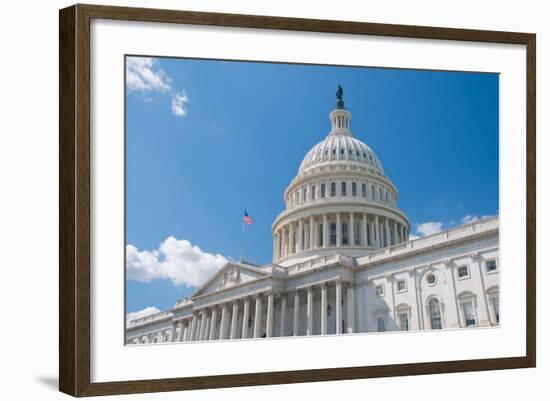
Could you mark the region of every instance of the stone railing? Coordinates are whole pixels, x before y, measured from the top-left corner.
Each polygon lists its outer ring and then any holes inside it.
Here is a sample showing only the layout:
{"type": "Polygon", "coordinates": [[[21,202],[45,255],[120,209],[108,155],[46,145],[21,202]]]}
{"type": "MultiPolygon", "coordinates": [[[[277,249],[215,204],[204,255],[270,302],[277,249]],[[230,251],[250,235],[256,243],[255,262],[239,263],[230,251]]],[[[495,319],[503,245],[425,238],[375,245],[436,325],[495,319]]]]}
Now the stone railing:
{"type": "Polygon", "coordinates": [[[154,314],[150,315],[140,318],[132,320],[128,322],[128,327],[133,327],[155,321],[160,320],[167,318],[170,318],[174,315],[169,311],[163,311],[165,312],[161,312],[154,314]]]}
{"type": "Polygon", "coordinates": [[[185,298],[180,299],[176,301],[175,308],[180,307],[186,305],[184,304],[192,303],[192,302],[189,297],[185,297],[185,298]]]}
{"type": "Polygon", "coordinates": [[[294,265],[287,270],[289,274],[305,271],[316,268],[335,263],[339,263],[346,267],[353,268],[354,264],[354,259],[355,258],[338,253],[335,254],[323,256],[313,259],[308,260],[294,265]]]}

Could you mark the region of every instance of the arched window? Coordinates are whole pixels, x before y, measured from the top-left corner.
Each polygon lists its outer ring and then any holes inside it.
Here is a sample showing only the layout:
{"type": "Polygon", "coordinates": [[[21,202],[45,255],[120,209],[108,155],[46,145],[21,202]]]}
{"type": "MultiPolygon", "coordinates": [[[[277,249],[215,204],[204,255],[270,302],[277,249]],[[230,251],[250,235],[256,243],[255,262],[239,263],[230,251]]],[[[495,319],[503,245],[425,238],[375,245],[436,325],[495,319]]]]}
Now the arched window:
{"type": "Polygon", "coordinates": [[[336,225],[335,223],[331,223],[330,226],[330,245],[336,245],[336,225]]]}
{"type": "Polygon", "coordinates": [[[357,196],[357,186],[355,182],[353,182],[352,185],[352,196],[357,196]]]}
{"type": "Polygon", "coordinates": [[[331,184],[331,195],[332,197],[336,196],[336,184],[337,183],[333,182],[331,184]]]}
{"type": "Polygon", "coordinates": [[[312,186],[311,191],[311,199],[314,200],[315,200],[316,194],[316,186],[314,186],[316,185],[312,186]]]}
{"type": "Polygon", "coordinates": [[[374,201],[376,195],[375,192],[375,186],[373,185],[371,185],[371,197],[374,201]]]}
{"type": "Polygon", "coordinates": [[[303,202],[306,202],[307,196],[307,188],[304,188],[302,194],[303,192],[303,202]]]}
{"type": "Polygon", "coordinates": [[[382,188],[379,188],[379,200],[382,201],[383,201],[383,192],[382,188]]]}
{"type": "Polygon", "coordinates": [[[321,198],[324,198],[325,196],[325,188],[326,190],[325,186],[326,187],[324,183],[322,184],[321,185],[321,198]]]}
{"type": "Polygon", "coordinates": [[[466,327],[477,326],[476,305],[476,296],[472,293],[468,291],[464,291],[458,295],[458,301],[460,305],[460,309],[462,317],[462,324],[466,327]]]}
{"type": "Polygon", "coordinates": [[[346,196],[346,184],[347,183],[343,182],[341,184],[341,196],[346,196]]]}
{"type": "Polygon", "coordinates": [[[367,192],[366,188],[366,184],[364,183],[362,183],[362,197],[366,197],[367,195],[366,190],[367,192]]]}
{"type": "Polygon", "coordinates": [[[428,306],[430,319],[430,323],[431,329],[442,329],[441,308],[440,303],[436,298],[432,298],[429,302],[428,306]]]}
{"type": "Polygon", "coordinates": [[[343,222],[342,225],[342,245],[347,245],[349,244],[348,237],[348,224],[347,222],[343,222]]]}

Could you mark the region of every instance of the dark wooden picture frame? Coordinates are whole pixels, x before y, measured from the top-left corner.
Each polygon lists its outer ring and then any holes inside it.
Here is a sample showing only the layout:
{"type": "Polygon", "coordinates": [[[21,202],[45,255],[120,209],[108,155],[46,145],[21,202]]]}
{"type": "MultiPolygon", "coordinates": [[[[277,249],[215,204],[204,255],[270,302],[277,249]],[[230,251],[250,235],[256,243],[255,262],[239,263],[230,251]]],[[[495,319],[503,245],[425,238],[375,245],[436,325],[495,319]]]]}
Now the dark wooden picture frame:
{"type": "Polygon", "coordinates": [[[472,371],[536,367],[536,149],[535,57],[536,39],[535,34],[352,22],[180,11],[87,5],[75,5],[61,10],[59,16],[59,43],[60,49],[59,90],[60,94],[59,113],[60,134],[59,145],[60,158],[59,173],[59,259],[59,391],[75,396],[86,396],[212,388],[352,379],[472,371]],[[131,381],[91,383],[90,376],[91,351],[90,318],[90,174],[90,23],[93,18],[102,19],[268,29],[463,41],[526,45],[526,87],[527,110],[526,127],[527,154],[526,235],[526,356],[516,357],[406,364],[257,373],[131,381]]]}

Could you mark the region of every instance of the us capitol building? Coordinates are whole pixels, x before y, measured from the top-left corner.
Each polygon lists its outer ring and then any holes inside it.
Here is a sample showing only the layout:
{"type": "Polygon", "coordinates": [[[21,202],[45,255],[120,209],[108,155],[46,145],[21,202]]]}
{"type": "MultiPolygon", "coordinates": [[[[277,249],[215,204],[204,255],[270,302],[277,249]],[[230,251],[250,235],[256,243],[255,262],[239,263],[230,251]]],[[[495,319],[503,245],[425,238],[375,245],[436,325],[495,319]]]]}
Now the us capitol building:
{"type": "Polygon", "coordinates": [[[478,221],[422,238],[409,239],[410,223],[404,212],[397,207],[398,191],[384,172],[382,163],[371,149],[351,133],[351,114],[344,106],[341,87],[338,87],[336,108],[330,114],[331,132],[305,155],[297,174],[284,192],[285,210],[276,217],[272,226],[273,240],[273,263],[260,266],[245,262],[229,261],[190,297],[178,300],[172,309],[128,322],[126,328],[126,344],[199,341],[311,335],[338,335],[359,332],[371,332],[446,329],[499,325],[499,219],[495,217],[478,221]]]}

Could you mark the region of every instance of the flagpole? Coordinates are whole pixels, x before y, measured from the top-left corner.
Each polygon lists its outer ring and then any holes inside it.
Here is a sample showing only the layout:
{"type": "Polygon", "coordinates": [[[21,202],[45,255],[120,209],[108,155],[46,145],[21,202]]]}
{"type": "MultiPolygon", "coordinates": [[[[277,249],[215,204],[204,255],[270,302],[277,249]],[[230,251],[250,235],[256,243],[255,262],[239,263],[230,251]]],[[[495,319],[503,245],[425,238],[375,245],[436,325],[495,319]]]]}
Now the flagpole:
{"type": "Polygon", "coordinates": [[[240,262],[244,261],[243,260],[244,239],[244,233],[245,225],[244,218],[242,222],[241,238],[240,255],[239,263],[240,262]]]}

